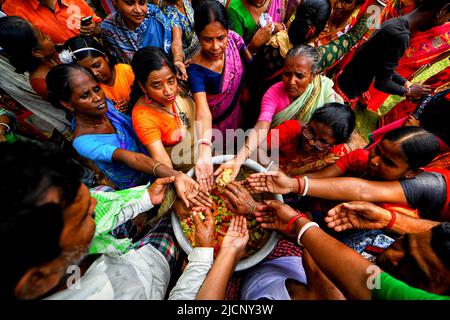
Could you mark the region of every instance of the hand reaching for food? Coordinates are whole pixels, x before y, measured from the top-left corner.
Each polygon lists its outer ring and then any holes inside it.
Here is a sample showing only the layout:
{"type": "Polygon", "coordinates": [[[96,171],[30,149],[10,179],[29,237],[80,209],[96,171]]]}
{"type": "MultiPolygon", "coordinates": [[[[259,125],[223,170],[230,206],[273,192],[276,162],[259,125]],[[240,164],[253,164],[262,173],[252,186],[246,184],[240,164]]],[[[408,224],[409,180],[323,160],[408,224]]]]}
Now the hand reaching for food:
{"type": "Polygon", "coordinates": [[[215,221],[213,217],[210,209],[205,207],[196,207],[191,209],[191,218],[195,226],[195,247],[213,247],[215,238],[215,221]]]}

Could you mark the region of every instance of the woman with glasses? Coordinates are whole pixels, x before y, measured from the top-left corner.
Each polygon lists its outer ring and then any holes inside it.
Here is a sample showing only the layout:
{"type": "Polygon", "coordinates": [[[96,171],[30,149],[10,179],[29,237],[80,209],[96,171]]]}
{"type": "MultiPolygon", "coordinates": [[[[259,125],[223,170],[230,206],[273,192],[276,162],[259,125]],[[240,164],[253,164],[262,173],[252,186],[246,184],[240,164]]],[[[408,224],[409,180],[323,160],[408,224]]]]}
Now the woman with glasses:
{"type": "Polygon", "coordinates": [[[290,175],[298,175],[313,172],[321,169],[331,164],[348,153],[350,149],[346,143],[349,139],[355,127],[355,115],[352,109],[348,106],[338,103],[328,103],[314,112],[309,122],[304,126],[301,121],[295,120],[287,120],[280,125],[270,130],[267,139],[267,146],[272,154],[277,150],[279,151],[280,168],[290,175]]]}
{"type": "Polygon", "coordinates": [[[300,45],[289,50],[286,56],[282,81],[275,84],[266,92],[262,101],[260,114],[257,122],[253,129],[250,133],[245,144],[240,150],[235,158],[220,166],[215,173],[217,175],[227,168],[233,171],[232,177],[235,178],[242,164],[259,148],[260,144],[266,140],[268,131],[273,128],[281,124],[285,121],[294,119],[299,121],[308,122],[315,110],[327,103],[337,102],[342,103],[342,99],[333,89],[333,84],[332,79],[317,74],[319,59],[318,52],[312,47],[305,45],[300,45]]]}

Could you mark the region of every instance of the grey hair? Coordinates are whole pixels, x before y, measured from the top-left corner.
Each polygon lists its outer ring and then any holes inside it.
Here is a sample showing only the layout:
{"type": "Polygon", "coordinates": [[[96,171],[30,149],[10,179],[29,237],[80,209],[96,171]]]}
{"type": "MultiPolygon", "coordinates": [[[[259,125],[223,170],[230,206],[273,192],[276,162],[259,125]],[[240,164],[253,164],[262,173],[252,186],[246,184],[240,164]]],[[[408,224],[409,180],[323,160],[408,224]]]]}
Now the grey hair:
{"type": "Polygon", "coordinates": [[[301,56],[306,57],[310,60],[311,64],[311,72],[312,74],[316,74],[318,70],[319,60],[320,62],[320,57],[318,51],[314,47],[307,45],[302,44],[294,47],[290,49],[286,55],[285,59],[289,59],[288,58],[301,56]]]}

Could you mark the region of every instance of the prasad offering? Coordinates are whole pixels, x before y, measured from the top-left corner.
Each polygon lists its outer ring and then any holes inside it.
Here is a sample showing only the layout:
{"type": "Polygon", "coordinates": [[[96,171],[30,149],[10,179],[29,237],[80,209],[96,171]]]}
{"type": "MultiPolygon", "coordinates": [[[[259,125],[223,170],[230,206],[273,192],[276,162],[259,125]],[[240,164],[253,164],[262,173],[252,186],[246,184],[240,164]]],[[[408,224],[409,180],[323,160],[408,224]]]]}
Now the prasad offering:
{"type": "MultiPolygon", "coordinates": [[[[237,214],[228,209],[223,199],[225,196],[222,192],[223,187],[227,182],[223,184],[224,180],[220,179],[215,187],[212,189],[210,198],[213,200],[211,211],[216,223],[215,229],[214,252],[214,256],[216,256],[220,248],[223,238],[227,231],[231,221],[231,218],[237,214]]],[[[246,215],[247,223],[247,227],[249,231],[249,239],[246,250],[246,255],[247,257],[252,255],[262,248],[270,236],[271,232],[261,228],[253,215],[246,215]]],[[[188,217],[181,217],[180,220],[182,229],[185,236],[194,248],[195,246],[195,226],[192,220],[188,217]]],[[[199,213],[202,220],[206,219],[203,214],[199,213]]]]}

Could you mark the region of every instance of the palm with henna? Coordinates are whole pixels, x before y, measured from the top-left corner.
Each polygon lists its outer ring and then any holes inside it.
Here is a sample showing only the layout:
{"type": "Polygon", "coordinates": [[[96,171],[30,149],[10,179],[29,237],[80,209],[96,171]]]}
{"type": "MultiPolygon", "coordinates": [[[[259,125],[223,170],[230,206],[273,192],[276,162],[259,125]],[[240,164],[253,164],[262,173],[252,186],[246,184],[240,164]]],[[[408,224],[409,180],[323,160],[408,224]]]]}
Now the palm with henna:
{"type": "Polygon", "coordinates": [[[327,217],[324,217],[328,227],[338,232],[353,229],[380,229],[384,228],[390,223],[391,215],[389,211],[369,202],[359,201],[354,201],[340,204],[329,211],[327,217]]]}

